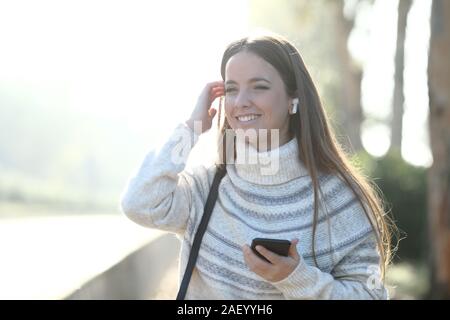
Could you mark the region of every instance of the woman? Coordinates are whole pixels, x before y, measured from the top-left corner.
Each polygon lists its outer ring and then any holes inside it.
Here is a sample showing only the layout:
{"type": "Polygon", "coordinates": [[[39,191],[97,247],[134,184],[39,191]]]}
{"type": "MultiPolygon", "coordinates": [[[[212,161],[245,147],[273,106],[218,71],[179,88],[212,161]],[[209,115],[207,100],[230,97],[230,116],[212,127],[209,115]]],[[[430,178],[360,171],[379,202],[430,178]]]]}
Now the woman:
{"type": "Polygon", "coordinates": [[[147,155],[136,175],[130,179],[121,199],[122,210],[132,220],[144,226],[173,232],[183,239],[180,258],[180,278],[184,272],[192,243],[217,167],[226,168],[226,174],[220,183],[218,197],[202,243],[185,299],[388,299],[387,290],[383,284],[385,268],[388,264],[390,236],[387,222],[380,199],[369,182],[352,167],[333,135],[316,89],[297,49],[285,38],[275,35],[242,38],[230,44],[224,52],[221,67],[222,81],[213,82],[206,85],[190,118],[177,126],[170,138],[160,149],[147,155]],[[218,166],[198,166],[189,171],[185,167],[187,156],[201,134],[211,128],[213,119],[218,112],[222,143],[218,156],[218,166]],[[261,258],[248,247],[253,238],[291,239],[288,256],[280,256],[262,247],[256,248],[267,260],[261,258]],[[225,95],[225,118],[220,122],[221,106],[218,111],[211,108],[212,102],[225,95]],[[251,154],[274,165],[267,173],[267,162],[246,160],[251,154]],[[244,133],[243,139],[237,139],[237,132],[244,133]],[[180,136],[189,138],[180,144],[180,136]]]}

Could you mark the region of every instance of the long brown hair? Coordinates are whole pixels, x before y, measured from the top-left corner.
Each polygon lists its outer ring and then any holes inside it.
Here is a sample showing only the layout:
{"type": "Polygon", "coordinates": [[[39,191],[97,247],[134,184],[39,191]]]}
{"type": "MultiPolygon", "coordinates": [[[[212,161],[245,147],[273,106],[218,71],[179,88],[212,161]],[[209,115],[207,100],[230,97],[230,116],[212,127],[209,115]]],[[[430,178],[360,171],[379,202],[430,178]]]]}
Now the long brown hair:
{"type": "MultiPolygon", "coordinates": [[[[370,179],[362,174],[349,160],[344,150],[336,138],[321,102],[316,88],[299,52],[286,38],[276,34],[264,34],[256,36],[250,36],[234,41],[227,46],[224,52],[221,64],[221,76],[225,82],[225,68],[228,61],[233,55],[243,51],[254,53],[269,63],[277,70],[285,85],[286,91],[291,98],[298,98],[300,107],[297,113],[290,116],[289,125],[289,133],[297,138],[299,150],[299,160],[304,164],[308,171],[312,181],[314,192],[314,207],[312,241],[312,250],[315,263],[317,265],[315,250],[315,238],[320,204],[319,197],[323,200],[323,194],[318,179],[319,173],[330,173],[339,175],[351,189],[361,205],[376,235],[378,248],[380,255],[380,267],[383,280],[385,276],[385,271],[391,257],[391,232],[395,229],[395,225],[385,212],[380,190],[370,179]]],[[[219,138],[223,139],[219,148],[220,166],[226,166],[226,150],[227,144],[226,131],[231,128],[226,119],[220,120],[221,110],[220,102],[218,116],[219,138]]]]}

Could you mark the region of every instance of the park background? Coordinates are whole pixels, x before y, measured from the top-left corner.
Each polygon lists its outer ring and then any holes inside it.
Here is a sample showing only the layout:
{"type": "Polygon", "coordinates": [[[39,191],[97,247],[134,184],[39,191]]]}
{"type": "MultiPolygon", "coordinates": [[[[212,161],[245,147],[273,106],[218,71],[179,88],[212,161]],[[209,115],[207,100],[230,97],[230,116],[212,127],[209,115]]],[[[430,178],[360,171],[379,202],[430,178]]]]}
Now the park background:
{"type": "MultiPolygon", "coordinates": [[[[172,235],[135,225],[119,211],[119,198],[127,179],[148,151],[163,141],[178,123],[188,118],[205,83],[220,79],[220,61],[227,43],[253,32],[275,32],[291,40],[299,50],[317,86],[324,105],[341,142],[360,166],[383,191],[388,210],[400,229],[398,249],[387,277],[392,299],[450,298],[450,172],[450,0],[229,0],[149,1],[131,0],[49,1],[0,0],[0,299],[173,299],[176,295],[178,242],[172,235]]],[[[212,155],[207,152],[215,137],[212,129],[202,137],[190,156],[188,166],[210,161],[212,155]]]]}

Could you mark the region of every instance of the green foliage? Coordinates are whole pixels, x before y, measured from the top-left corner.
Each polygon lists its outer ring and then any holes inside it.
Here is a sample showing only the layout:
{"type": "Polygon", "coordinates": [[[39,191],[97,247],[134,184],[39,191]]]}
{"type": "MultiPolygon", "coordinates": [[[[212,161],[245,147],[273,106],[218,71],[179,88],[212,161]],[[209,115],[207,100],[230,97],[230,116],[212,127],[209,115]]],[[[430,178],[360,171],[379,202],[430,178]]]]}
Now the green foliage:
{"type": "Polygon", "coordinates": [[[394,261],[401,261],[405,260],[414,261],[424,261],[427,257],[427,197],[426,168],[413,166],[405,162],[398,151],[391,151],[385,157],[377,159],[370,156],[364,151],[356,156],[364,169],[366,174],[370,176],[381,190],[383,194],[386,206],[400,231],[400,242],[396,257],[394,261]]]}

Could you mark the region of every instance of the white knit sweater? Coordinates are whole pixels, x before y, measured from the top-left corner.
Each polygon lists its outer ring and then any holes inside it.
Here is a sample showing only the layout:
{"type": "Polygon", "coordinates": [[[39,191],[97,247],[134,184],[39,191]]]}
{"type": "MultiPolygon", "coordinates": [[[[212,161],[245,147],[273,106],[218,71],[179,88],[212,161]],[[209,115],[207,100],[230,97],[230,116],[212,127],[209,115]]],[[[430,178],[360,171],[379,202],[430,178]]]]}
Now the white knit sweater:
{"type": "MultiPolygon", "coordinates": [[[[279,154],[279,169],[276,175],[261,175],[261,164],[227,164],[227,173],[220,183],[218,198],[205,233],[185,299],[388,299],[387,291],[380,280],[378,263],[379,259],[374,233],[369,222],[356,198],[340,178],[334,175],[320,175],[320,181],[328,210],[320,209],[315,250],[318,266],[314,264],[311,247],[313,210],[313,192],[311,180],[305,168],[299,161],[297,141],[295,138],[276,149],[263,154],[268,155],[276,150],[279,154]],[[296,269],[282,281],[268,282],[249,269],[244,260],[241,248],[243,244],[250,244],[255,237],[286,239],[300,238],[297,248],[301,259],[296,269]]],[[[179,268],[179,282],[183,276],[195,232],[198,226],[215,172],[215,167],[198,166],[189,171],[186,167],[186,161],[199,136],[182,122],[175,129],[171,137],[157,150],[149,152],[135,175],[130,178],[121,198],[121,210],[133,221],[145,227],[161,229],[175,233],[182,241],[179,268]],[[180,153],[180,137],[184,137],[183,148],[180,153]]]]}

